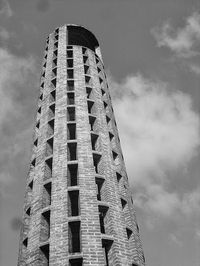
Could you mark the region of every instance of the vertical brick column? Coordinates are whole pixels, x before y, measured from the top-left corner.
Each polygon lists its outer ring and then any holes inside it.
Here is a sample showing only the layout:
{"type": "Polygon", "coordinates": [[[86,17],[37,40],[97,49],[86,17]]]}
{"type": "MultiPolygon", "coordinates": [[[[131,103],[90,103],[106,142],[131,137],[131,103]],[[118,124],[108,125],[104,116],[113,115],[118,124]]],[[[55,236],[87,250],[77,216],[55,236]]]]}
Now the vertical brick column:
{"type": "Polygon", "coordinates": [[[86,87],[84,75],[83,61],[82,48],[74,45],[74,58],[75,80],[75,91],[77,122],[77,129],[78,151],[79,174],[80,194],[81,222],[81,241],[83,256],[83,264],[96,266],[105,265],[104,260],[101,239],[99,219],[97,199],[97,194],[95,180],[95,174],[93,162],[91,141],[88,111],[86,93],[86,87]]]}
{"type": "Polygon", "coordinates": [[[52,185],[52,193],[51,216],[50,248],[50,266],[62,266],[67,265],[68,253],[68,235],[67,198],[67,121],[66,116],[67,112],[66,101],[67,103],[66,94],[66,41],[67,37],[66,32],[66,26],[64,26],[59,29],[59,43],[58,47],[57,68],[56,102],[55,119],[54,139],[53,162],[52,185]]]}

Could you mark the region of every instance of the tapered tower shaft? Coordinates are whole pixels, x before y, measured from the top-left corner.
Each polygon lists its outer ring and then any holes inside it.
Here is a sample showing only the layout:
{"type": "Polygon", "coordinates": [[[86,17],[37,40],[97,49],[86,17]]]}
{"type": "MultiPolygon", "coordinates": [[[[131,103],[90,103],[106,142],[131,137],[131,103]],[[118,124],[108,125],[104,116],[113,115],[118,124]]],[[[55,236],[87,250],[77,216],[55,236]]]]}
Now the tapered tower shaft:
{"type": "Polygon", "coordinates": [[[18,266],[48,266],[86,265],[101,266],[145,266],[144,260],[135,213],[122,153],[109,90],[98,41],[92,33],[83,27],[75,25],[66,25],[55,30],[47,39],[45,54],[43,62],[37,113],[30,170],[28,175],[25,200],[18,266]]]}

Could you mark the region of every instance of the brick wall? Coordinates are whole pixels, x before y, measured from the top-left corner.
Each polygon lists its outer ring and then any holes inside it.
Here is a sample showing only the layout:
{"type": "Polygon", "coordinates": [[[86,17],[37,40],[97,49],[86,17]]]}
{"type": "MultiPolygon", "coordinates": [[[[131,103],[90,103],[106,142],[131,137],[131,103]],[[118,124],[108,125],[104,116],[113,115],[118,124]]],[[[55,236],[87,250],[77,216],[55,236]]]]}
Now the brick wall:
{"type": "MultiPolygon", "coordinates": [[[[133,204],[119,139],[108,86],[99,47],[93,50],[77,45],[68,45],[70,26],[65,25],[49,35],[46,46],[41,77],[41,85],[38,103],[38,109],[34,133],[33,147],[30,170],[28,175],[23,218],[23,225],[21,233],[18,266],[26,265],[41,266],[91,265],[95,266],[116,265],[127,266],[132,265],[145,266],[144,258],[133,204]],[[73,126],[74,133],[76,138],[72,138],[69,132],[73,126]],[[77,170],[69,172],[70,167],[77,170]],[[75,157],[68,155],[77,153],[75,157]],[[70,99],[74,93],[74,100],[70,99]],[[68,63],[66,58],[71,58],[68,63]]],[[[80,27],[81,34],[86,34],[85,38],[91,38],[84,28],[80,27]]]]}

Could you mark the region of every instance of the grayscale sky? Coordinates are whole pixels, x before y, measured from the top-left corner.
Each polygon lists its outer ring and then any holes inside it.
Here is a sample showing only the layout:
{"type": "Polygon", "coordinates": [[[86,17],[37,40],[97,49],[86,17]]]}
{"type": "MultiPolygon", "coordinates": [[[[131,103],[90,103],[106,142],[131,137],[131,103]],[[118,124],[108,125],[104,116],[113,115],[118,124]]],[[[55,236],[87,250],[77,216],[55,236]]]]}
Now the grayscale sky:
{"type": "Polygon", "coordinates": [[[16,266],[18,249],[20,220],[22,212],[26,177],[29,165],[33,128],[37,102],[40,72],[46,36],[57,27],[66,23],[81,24],[91,30],[99,40],[109,80],[115,113],[130,182],[132,187],[134,200],[147,266],[200,266],[200,260],[200,145],[200,41],[200,0],[6,0],[0,0],[0,167],[0,266],[16,266]]]}

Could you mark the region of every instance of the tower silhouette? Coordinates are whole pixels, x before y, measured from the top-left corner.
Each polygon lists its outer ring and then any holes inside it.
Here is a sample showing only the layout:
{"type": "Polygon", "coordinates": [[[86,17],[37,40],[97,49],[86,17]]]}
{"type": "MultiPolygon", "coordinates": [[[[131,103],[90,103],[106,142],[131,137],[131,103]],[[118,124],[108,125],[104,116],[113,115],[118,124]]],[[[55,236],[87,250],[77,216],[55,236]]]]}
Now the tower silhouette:
{"type": "Polygon", "coordinates": [[[18,266],[69,266],[91,265],[96,266],[144,266],[145,264],[133,203],[116,124],[99,44],[95,36],[84,27],[70,24],[62,26],[49,35],[47,39],[40,83],[40,89],[34,134],[31,162],[27,182],[20,243],[18,266]]]}

